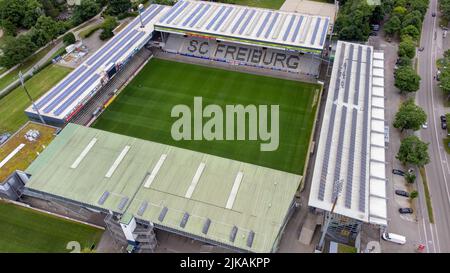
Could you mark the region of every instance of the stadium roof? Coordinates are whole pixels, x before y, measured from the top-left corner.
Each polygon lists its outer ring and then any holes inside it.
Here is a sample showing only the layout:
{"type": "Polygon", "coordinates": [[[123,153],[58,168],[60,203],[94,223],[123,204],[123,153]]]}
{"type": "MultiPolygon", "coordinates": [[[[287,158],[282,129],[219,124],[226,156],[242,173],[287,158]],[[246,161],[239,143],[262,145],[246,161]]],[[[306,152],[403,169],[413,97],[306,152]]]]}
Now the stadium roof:
{"type": "Polygon", "coordinates": [[[26,186],[29,193],[43,193],[95,207],[122,213],[131,213],[137,218],[152,222],[155,226],[193,235],[234,247],[255,252],[270,252],[275,244],[300,181],[301,176],[201,153],[72,124],[68,124],[26,171],[32,176],[26,186]],[[188,220],[182,224],[183,219],[188,220]]]}
{"type": "MultiPolygon", "coordinates": [[[[36,101],[36,105],[43,116],[63,121],[82,104],[92,97],[95,92],[106,82],[107,78],[106,71],[113,64],[119,64],[126,60],[147,42],[151,38],[151,34],[154,30],[153,23],[171,7],[158,5],[151,5],[144,10],[142,16],[144,28],[142,28],[138,17],[128,24],[126,28],[116,35],[90,57],[79,66],[38,100],[36,101]]],[[[32,105],[26,109],[27,113],[37,114],[32,105]]]]}
{"type": "Polygon", "coordinates": [[[330,17],[315,16],[283,11],[248,7],[244,6],[200,1],[178,1],[170,10],[155,23],[156,30],[186,34],[194,34],[207,36],[233,42],[244,43],[285,49],[300,50],[306,52],[320,53],[324,46],[330,23],[330,17]]]}
{"type": "Polygon", "coordinates": [[[335,209],[336,213],[366,222],[383,225],[387,225],[386,198],[385,150],[384,91],[384,52],[375,52],[371,46],[350,43],[338,41],[333,69],[318,146],[309,201],[309,205],[328,211],[331,210],[335,192],[334,188],[338,185],[336,181],[342,181],[342,189],[335,209]]]}

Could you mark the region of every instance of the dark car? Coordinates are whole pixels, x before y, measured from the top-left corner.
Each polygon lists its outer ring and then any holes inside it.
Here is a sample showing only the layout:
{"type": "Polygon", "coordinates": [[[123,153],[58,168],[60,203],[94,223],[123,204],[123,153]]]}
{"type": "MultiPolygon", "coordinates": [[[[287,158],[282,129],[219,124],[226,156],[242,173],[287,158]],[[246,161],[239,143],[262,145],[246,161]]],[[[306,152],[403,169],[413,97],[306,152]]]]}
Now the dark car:
{"type": "Polygon", "coordinates": [[[441,124],[441,128],[443,129],[447,129],[447,121],[446,116],[442,115],[440,116],[441,124]]]}
{"type": "Polygon", "coordinates": [[[436,13],[434,11],[432,14],[432,17],[435,17],[436,15],[436,13]]]}
{"type": "Polygon", "coordinates": [[[400,196],[409,197],[409,193],[405,191],[401,190],[395,190],[395,194],[399,195],[400,196]]]}
{"type": "Polygon", "coordinates": [[[446,122],[447,120],[445,115],[441,115],[440,118],[441,122],[446,122]]]}
{"type": "Polygon", "coordinates": [[[378,33],[374,31],[369,34],[371,36],[377,36],[378,34],[378,33]]]}
{"type": "Polygon", "coordinates": [[[405,176],[405,172],[397,169],[393,169],[392,172],[394,174],[402,176],[405,176]]]}
{"type": "Polygon", "coordinates": [[[410,208],[400,208],[399,211],[400,214],[409,214],[413,213],[413,210],[410,208]]]}
{"type": "Polygon", "coordinates": [[[418,49],[421,53],[424,49],[424,47],[421,47],[418,49]]]}

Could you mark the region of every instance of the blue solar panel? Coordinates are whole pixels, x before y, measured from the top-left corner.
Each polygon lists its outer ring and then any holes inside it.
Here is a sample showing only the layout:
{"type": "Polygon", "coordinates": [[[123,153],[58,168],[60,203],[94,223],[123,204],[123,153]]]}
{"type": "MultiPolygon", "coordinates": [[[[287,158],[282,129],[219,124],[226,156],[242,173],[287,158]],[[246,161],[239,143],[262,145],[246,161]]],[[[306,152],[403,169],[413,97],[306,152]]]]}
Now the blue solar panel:
{"type": "Polygon", "coordinates": [[[292,14],[291,19],[285,32],[283,37],[283,41],[286,41],[290,32],[292,27],[295,20],[295,16],[293,15],[292,14]]]}
{"type": "Polygon", "coordinates": [[[244,17],[245,17],[249,10],[250,9],[245,9],[243,13],[241,15],[237,21],[234,25],[232,29],[231,33],[234,33],[235,32],[242,21],[244,17]]]}
{"type": "Polygon", "coordinates": [[[333,104],[330,116],[331,117],[328,124],[328,129],[325,147],[325,153],[324,153],[322,169],[319,187],[318,199],[323,201],[324,200],[324,196],[326,183],[326,178],[328,174],[329,162],[330,157],[329,153],[331,148],[331,144],[333,139],[334,122],[334,118],[336,114],[337,107],[336,104],[333,104]]]}
{"type": "Polygon", "coordinates": [[[301,16],[298,23],[297,24],[296,29],[295,27],[294,33],[291,39],[291,42],[295,42],[296,39],[300,29],[304,17],[302,16],[301,16]]]}
{"type": "Polygon", "coordinates": [[[208,31],[220,16],[226,8],[225,6],[222,6],[218,13],[214,16],[213,21],[212,19],[208,25],[207,26],[206,28],[208,31]]]}
{"type": "Polygon", "coordinates": [[[201,3],[203,4],[198,5],[197,7],[189,16],[183,23],[182,25],[185,26],[189,23],[192,19],[200,10],[205,4],[201,3]]]}
{"type": "Polygon", "coordinates": [[[243,32],[245,28],[249,23],[250,21],[253,17],[256,12],[256,10],[252,10],[250,14],[243,25],[241,27],[239,31],[240,36],[243,32]]]}
{"type": "MultiPolygon", "coordinates": [[[[78,79],[73,83],[53,101],[47,106],[44,110],[45,113],[49,113],[51,111],[66,97],[71,93],[73,89],[74,89],[81,84],[91,75],[97,70],[97,68],[104,64],[105,64],[106,60],[110,58],[110,54],[107,54],[104,56],[93,66],[78,79]]],[[[132,37],[138,32],[137,30],[133,30],[127,37],[114,46],[112,52],[115,52],[125,44],[132,37]]]]}
{"type": "Polygon", "coordinates": [[[269,12],[266,16],[262,24],[257,33],[257,37],[259,37],[261,34],[263,30],[267,24],[268,21],[272,14],[272,12],[269,12]]]}
{"type": "Polygon", "coordinates": [[[166,23],[169,24],[186,8],[189,4],[189,2],[185,2],[182,6],[173,13],[170,18],[169,17],[166,23]]]}
{"type": "MultiPolygon", "coordinates": [[[[368,134],[369,110],[369,88],[366,88],[364,94],[364,109],[363,128],[361,156],[360,190],[359,195],[359,209],[361,212],[365,212],[366,187],[367,171],[366,164],[367,166],[367,156],[368,134]]],[[[370,75],[371,63],[371,48],[367,48],[366,63],[366,75],[370,75]]]]}
{"type": "Polygon", "coordinates": [[[339,127],[338,143],[337,147],[335,164],[334,181],[338,181],[338,180],[342,179],[340,175],[341,173],[341,165],[342,161],[343,149],[344,138],[346,126],[347,110],[347,106],[343,106],[342,108],[342,112],[339,127]]]}
{"type": "Polygon", "coordinates": [[[143,20],[143,24],[146,25],[155,17],[164,9],[164,6],[159,6],[159,8],[157,9],[150,15],[143,20]]]}
{"type": "Polygon", "coordinates": [[[324,26],[322,30],[321,38],[320,43],[321,46],[325,45],[324,44],[327,31],[328,30],[329,18],[326,18],[324,26]]]}
{"type": "MultiPolygon", "coordinates": [[[[133,28],[139,23],[140,23],[139,18],[137,18],[131,22],[125,29],[115,36],[103,47],[99,50],[86,62],[88,65],[92,65],[97,59],[105,53],[110,50],[113,45],[124,36],[129,33],[129,31],[133,28]]],[[[152,12],[158,7],[157,5],[152,5],[148,10],[144,11],[144,13],[143,18],[144,18],[152,12]]],[[[164,8],[161,6],[159,6],[159,9],[164,8]]]]}
{"type": "Polygon", "coordinates": [[[36,106],[40,108],[46,104],[71,82],[74,80],[84,72],[87,68],[87,66],[83,65],[82,65],[74,71],[66,78],[53,89],[50,93],[45,96],[43,100],[39,101],[36,106]]]}
{"type": "Polygon", "coordinates": [[[205,7],[198,15],[190,24],[189,27],[193,27],[200,19],[205,13],[206,12],[208,11],[211,6],[210,5],[206,5],[205,7]]]}
{"type": "Polygon", "coordinates": [[[178,1],[171,9],[159,19],[159,23],[161,23],[167,19],[171,14],[172,16],[172,13],[176,11],[177,8],[183,3],[185,2],[181,1],[178,1]]]}
{"type": "Polygon", "coordinates": [[[354,46],[352,45],[350,45],[349,53],[348,57],[347,68],[345,76],[345,81],[344,98],[344,102],[347,103],[348,103],[349,95],[350,83],[351,79],[351,75],[353,60],[354,46]]]}
{"type": "Polygon", "coordinates": [[[315,43],[315,41],[317,34],[318,30],[321,20],[321,18],[317,18],[316,24],[314,30],[310,43],[313,44],[315,43]]]}
{"type": "Polygon", "coordinates": [[[360,79],[359,75],[361,75],[361,70],[362,52],[362,46],[359,46],[358,49],[357,67],[356,76],[355,87],[354,100],[353,104],[358,105],[359,95],[360,90],[359,87],[360,83],[360,79]]]}
{"type": "Polygon", "coordinates": [[[264,37],[267,39],[271,32],[279,16],[279,13],[275,13],[275,15],[270,25],[269,26],[268,30],[266,32],[264,37]]]}
{"type": "MultiPolygon", "coordinates": [[[[99,79],[100,76],[96,74],[87,82],[67,100],[54,112],[55,115],[59,115],[83,93],[84,93],[86,89],[90,87],[95,81],[99,79]]],[[[128,43],[125,47],[115,54],[111,60],[114,63],[128,51],[140,38],[146,34],[143,32],[139,32],[139,34],[130,41],[128,43]]]]}
{"type": "Polygon", "coordinates": [[[225,20],[229,15],[233,8],[231,7],[230,6],[223,17],[222,17],[214,28],[214,31],[218,31],[216,30],[219,29],[219,28],[223,23],[225,20]]]}
{"type": "Polygon", "coordinates": [[[357,119],[357,114],[358,110],[354,108],[352,111],[352,119],[350,137],[349,158],[348,157],[347,165],[348,169],[347,170],[346,191],[345,196],[345,205],[347,208],[351,208],[353,179],[354,169],[354,161],[355,151],[356,141],[357,119]]]}

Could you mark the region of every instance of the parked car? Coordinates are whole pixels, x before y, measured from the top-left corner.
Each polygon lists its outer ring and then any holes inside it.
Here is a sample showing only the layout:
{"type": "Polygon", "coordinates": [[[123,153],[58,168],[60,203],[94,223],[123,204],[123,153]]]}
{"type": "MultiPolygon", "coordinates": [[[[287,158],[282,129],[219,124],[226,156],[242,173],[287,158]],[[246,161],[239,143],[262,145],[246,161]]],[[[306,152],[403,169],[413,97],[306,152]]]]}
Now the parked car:
{"type": "Polygon", "coordinates": [[[395,190],[395,194],[400,195],[398,196],[409,197],[409,193],[405,191],[401,190],[395,190]]]}
{"type": "Polygon", "coordinates": [[[426,121],[423,125],[422,123],[422,127],[423,129],[427,129],[428,128],[428,124],[426,121]]]}
{"type": "Polygon", "coordinates": [[[447,129],[447,120],[445,115],[441,115],[440,118],[441,124],[441,128],[443,129],[447,129]]]}
{"type": "Polygon", "coordinates": [[[374,31],[369,34],[371,36],[377,36],[378,34],[378,33],[374,31]]]}
{"type": "Polygon", "coordinates": [[[421,47],[418,49],[421,53],[424,49],[424,47],[421,47]]]}
{"type": "Polygon", "coordinates": [[[413,210],[410,208],[400,208],[399,211],[400,214],[409,214],[413,213],[413,210]]]}
{"type": "Polygon", "coordinates": [[[400,244],[402,245],[406,243],[406,237],[404,236],[392,233],[388,233],[386,232],[382,234],[382,238],[387,241],[389,241],[395,243],[400,244]]]}
{"type": "Polygon", "coordinates": [[[394,174],[402,176],[405,176],[405,172],[397,169],[393,169],[392,172],[394,174]]]}

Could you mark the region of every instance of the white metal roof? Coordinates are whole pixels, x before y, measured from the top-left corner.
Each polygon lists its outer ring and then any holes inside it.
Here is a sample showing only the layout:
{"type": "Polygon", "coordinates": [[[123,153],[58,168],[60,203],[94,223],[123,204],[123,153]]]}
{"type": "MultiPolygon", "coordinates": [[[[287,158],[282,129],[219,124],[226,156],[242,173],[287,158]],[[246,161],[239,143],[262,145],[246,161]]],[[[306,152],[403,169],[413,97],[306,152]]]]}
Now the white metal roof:
{"type": "MultiPolygon", "coordinates": [[[[142,16],[144,27],[142,28],[138,17],[128,24],[126,28],[116,35],[61,81],[40,98],[36,101],[36,105],[43,116],[61,120],[65,119],[78,108],[78,106],[84,103],[94,95],[106,81],[105,80],[106,69],[112,64],[119,64],[126,60],[134,53],[136,49],[141,47],[149,40],[154,29],[154,22],[160,18],[171,7],[159,5],[151,5],[144,10],[142,16]]],[[[32,106],[26,108],[26,112],[37,113],[32,106]]]]}
{"type": "Polygon", "coordinates": [[[327,34],[330,24],[330,18],[322,16],[315,16],[297,13],[227,4],[199,1],[179,1],[154,25],[157,30],[187,34],[193,34],[211,36],[225,40],[271,47],[287,49],[300,50],[307,52],[311,52],[320,53],[324,46],[327,34]]]}
{"type": "Polygon", "coordinates": [[[336,181],[342,181],[342,189],[337,202],[335,213],[365,222],[386,225],[386,184],[384,129],[385,125],[384,118],[384,73],[373,73],[375,61],[383,61],[383,52],[375,52],[371,46],[338,41],[337,47],[321,131],[317,151],[317,155],[313,173],[309,205],[323,210],[330,211],[333,204],[336,181]],[[376,84],[377,94],[371,92],[376,84]]]}

